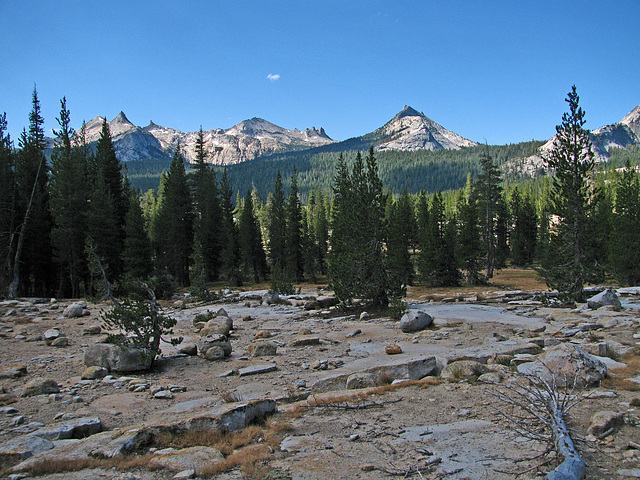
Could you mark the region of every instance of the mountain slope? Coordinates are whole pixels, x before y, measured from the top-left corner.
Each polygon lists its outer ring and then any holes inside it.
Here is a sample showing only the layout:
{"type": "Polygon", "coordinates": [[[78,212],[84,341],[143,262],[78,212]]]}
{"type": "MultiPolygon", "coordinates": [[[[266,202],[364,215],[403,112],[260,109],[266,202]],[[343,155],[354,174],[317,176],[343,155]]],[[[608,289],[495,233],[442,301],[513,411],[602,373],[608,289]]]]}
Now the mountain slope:
{"type": "MultiPolygon", "coordinates": [[[[604,126],[590,132],[590,137],[596,162],[603,162],[608,160],[610,156],[610,149],[615,148],[624,148],[634,145],[640,145],[640,105],[638,105],[621,120],[620,122],[604,126]]],[[[554,147],[554,143],[556,136],[554,136],[541,146],[538,153],[525,159],[522,164],[517,167],[521,173],[532,174],[537,170],[544,167],[544,158],[554,147]]]]}

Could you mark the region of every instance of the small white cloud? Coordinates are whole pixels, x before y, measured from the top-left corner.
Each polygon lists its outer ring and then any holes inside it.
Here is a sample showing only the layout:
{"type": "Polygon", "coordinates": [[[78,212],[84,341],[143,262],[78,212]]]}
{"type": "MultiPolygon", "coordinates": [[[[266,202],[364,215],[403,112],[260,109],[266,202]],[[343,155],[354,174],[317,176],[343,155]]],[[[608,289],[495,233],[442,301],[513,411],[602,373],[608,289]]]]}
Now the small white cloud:
{"type": "Polygon", "coordinates": [[[280,75],[278,74],[268,74],[266,78],[272,82],[278,81],[280,79],[280,75]]]}

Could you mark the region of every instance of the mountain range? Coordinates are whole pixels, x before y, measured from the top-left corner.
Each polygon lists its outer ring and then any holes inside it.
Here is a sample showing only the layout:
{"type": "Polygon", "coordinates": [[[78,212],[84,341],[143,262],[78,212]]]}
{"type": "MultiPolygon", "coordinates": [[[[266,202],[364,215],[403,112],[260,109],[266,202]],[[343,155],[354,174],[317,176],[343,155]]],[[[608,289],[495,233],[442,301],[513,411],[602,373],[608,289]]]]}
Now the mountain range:
{"type": "MultiPolygon", "coordinates": [[[[372,147],[377,151],[457,150],[463,148],[477,146],[477,143],[448,130],[425,115],[409,106],[405,107],[383,126],[367,134],[338,142],[331,139],[322,128],[314,128],[288,130],[260,118],[245,120],[227,129],[215,129],[203,131],[207,162],[218,165],[230,165],[276,154],[287,153],[294,156],[302,150],[315,153],[365,150],[372,147]]],[[[112,121],[108,122],[117,156],[122,162],[139,161],[166,165],[172,157],[179,143],[185,160],[195,162],[195,145],[198,132],[185,132],[157,125],[151,121],[146,127],[136,126],[129,121],[124,113],[120,112],[112,121]]],[[[630,112],[619,122],[601,127],[590,133],[597,161],[608,160],[610,149],[640,144],[640,104],[630,112]]],[[[521,160],[516,170],[529,174],[543,165],[543,157],[553,146],[553,137],[540,148],[539,153],[521,160]]],[[[104,117],[98,116],[85,125],[85,138],[88,143],[96,142],[99,137],[104,117]]]]}

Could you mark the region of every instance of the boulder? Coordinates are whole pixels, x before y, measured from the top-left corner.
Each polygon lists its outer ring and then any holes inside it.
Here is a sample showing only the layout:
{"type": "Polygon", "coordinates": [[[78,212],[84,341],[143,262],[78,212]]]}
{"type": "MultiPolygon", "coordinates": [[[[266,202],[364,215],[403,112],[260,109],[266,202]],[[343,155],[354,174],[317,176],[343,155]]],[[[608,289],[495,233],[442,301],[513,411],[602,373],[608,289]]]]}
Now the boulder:
{"type": "Polygon", "coordinates": [[[35,435],[52,441],[56,440],[77,439],[84,438],[100,432],[102,427],[100,419],[96,417],[82,417],[52,424],[44,428],[37,431],[35,435]]]}
{"type": "Polygon", "coordinates": [[[91,380],[103,378],[109,373],[108,369],[104,367],[93,365],[95,366],[90,366],[85,369],[82,374],[81,377],[82,380],[91,380]]]}
{"type": "Polygon", "coordinates": [[[606,376],[607,368],[603,362],[594,356],[587,353],[576,345],[569,343],[563,343],[547,350],[541,354],[535,362],[524,363],[518,366],[518,371],[525,374],[534,375],[550,384],[554,384],[560,388],[579,388],[599,382],[606,376]]]}
{"type": "Polygon", "coordinates": [[[222,346],[212,346],[208,348],[204,354],[204,358],[207,360],[212,361],[220,360],[225,358],[225,352],[222,346]]]}
{"type": "Polygon", "coordinates": [[[380,376],[376,374],[372,373],[361,372],[357,372],[349,376],[346,381],[346,389],[353,389],[368,388],[378,386],[380,383],[380,376]]]}
{"type": "Polygon", "coordinates": [[[593,414],[590,420],[590,424],[587,431],[587,434],[599,437],[610,429],[615,427],[624,423],[624,414],[611,411],[598,411],[593,414]]]}
{"type": "Polygon", "coordinates": [[[217,346],[222,348],[225,356],[229,356],[232,351],[231,343],[225,335],[215,334],[207,335],[202,337],[197,341],[196,346],[199,353],[204,356],[211,347],[217,346]]]}
{"type": "Polygon", "coordinates": [[[44,395],[54,393],[59,393],[60,389],[58,385],[53,379],[49,379],[36,378],[29,381],[25,386],[22,393],[22,397],[27,397],[39,395],[44,395]]]}
{"type": "Polygon", "coordinates": [[[587,302],[588,307],[595,310],[606,305],[612,305],[614,310],[619,311],[621,310],[621,303],[616,294],[612,289],[606,289],[606,290],[595,295],[588,299],[587,302]]]}
{"type": "Polygon", "coordinates": [[[18,378],[27,375],[27,369],[26,365],[14,365],[10,366],[0,367],[0,378],[18,378]]]}
{"type": "Polygon", "coordinates": [[[178,347],[178,352],[182,354],[185,354],[189,356],[193,356],[197,355],[197,346],[194,344],[183,344],[178,347]]]}
{"type": "Polygon", "coordinates": [[[433,323],[433,318],[425,312],[421,311],[410,310],[403,315],[399,323],[399,327],[402,331],[406,333],[410,333],[419,331],[423,330],[428,327],[433,323]]]}
{"type": "Polygon", "coordinates": [[[62,336],[57,338],[51,342],[51,346],[62,348],[66,347],[69,345],[69,341],[67,337],[62,336]]]}
{"type": "Polygon", "coordinates": [[[203,475],[207,467],[218,462],[222,462],[225,458],[220,451],[211,447],[203,446],[195,446],[168,452],[168,453],[160,455],[156,454],[149,462],[150,467],[158,467],[178,472],[181,472],[189,469],[193,469],[196,475],[203,475]]]}
{"type": "Polygon", "coordinates": [[[100,366],[106,368],[110,371],[122,372],[123,373],[148,370],[151,366],[153,362],[153,356],[150,351],[132,347],[122,347],[118,345],[105,343],[96,343],[88,348],[85,352],[84,357],[84,363],[88,366],[100,366]]]}
{"type": "Polygon", "coordinates": [[[62,333],[57,329],[49,329],[44,332],[43,337],[44,340],[47,345],[51,345],[53,341],[61,337],[63,337],[62,333]]]}
{"type": "Polygon", "coordinates": [[[67,318],[77,318],[82,316],[84,308],[86,308],[86,302],[76,302],[69,305],[65,308],[63,312],[63,316],[67,318]]]}
{"type": "Polygon", "coordinates": [[[228,336],[230,332],[231,328],[226,322],[221,320],[229,317],[220,317],[208,321],[200,331],[200,335],[204,336],[211,335],[221,335],[228,336]]]}
{"type": "Polygon", "coordinates": [[[264,356],[273,356],[277,354],[277,346],[274,342],[268,341],[258,341],[250,344],[247,351],[249,354],[255,357],[264,356]]]}
{"type": "Polygon", "coordinates": [[[101,333],[102,333],[102,329],[100,325],[93,325],[85,328],[83,332],[83,335],[97,335],[101,333]]]}
{"type": "Polygon", "coordinates": [[[305,337],[303,338],[298,338],[292,341],[289,345],[292,347],[299,347],[315,345],[320,345],[321,343],[320,338],[318,337],[305,337]]]}
{"type": "Polygon", "coordinates": [[[14,465],[33,456],[38,453],[53,449],[54,445],[51,441],[35,436],[30,435],[3,441],[0,447],[0,464],[3,468],[7,466],[14,465]]]}

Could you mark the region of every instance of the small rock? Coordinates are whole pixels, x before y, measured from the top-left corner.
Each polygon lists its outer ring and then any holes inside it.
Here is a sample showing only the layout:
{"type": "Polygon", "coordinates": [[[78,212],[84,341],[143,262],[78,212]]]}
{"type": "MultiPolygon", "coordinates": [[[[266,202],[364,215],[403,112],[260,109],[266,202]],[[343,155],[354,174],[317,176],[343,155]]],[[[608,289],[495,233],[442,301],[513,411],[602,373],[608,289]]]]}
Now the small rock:
{"type": "Polygon", "coordinates": [[[261,365],[256,365],[242,368],[238,370],[239,377],[245,376],[272,372],[277,370],[277,364],[263,364],[261,365]]]}
{"type": "Polygon", "coordinates": [[[182,300],[178,300],[173,303],[173,308],[179,310],[181,310],[185,308],[185,302],[182,300]]]}
{"type": "Polygon", "coordinates": [[[598,411],[591,416],[590,425],[586,433],[592,435],[599,437],[610,429],[623,423],[623,414],[611,411],[598,411]]]}
{"type": "Polygon", "coordinates": [[[163,390],[154,394],[153,397],[157,399],[173,399],[174,395],[168,390],[163,390]]]}
{"type": "Polygon", "coordinates": [[[83,332],[83,335],[97,335],[101,333],[102,329],[100,325],[91,325],[93,326],[86,327],[83,332]]]}
{"type": "Polygon", "coordinates": [[[259,342],[254,342],[249,345],[247,352],[251,355],[255,357],[264,356],[273,356],[277,354],[277,346],[274,342],[268,341],[257,341],[259,342]]]}
{"type": "Polygon", "coordinates": [[[194,469],[188,469],[180,472],[173,476],[173,480],[185,480],[194,478],[196,474],[194,469]]]}
{"type": "Polygon", "coordinates": [[[371,318],[371,316],[368,312],[364,311],[360,313],[359,319],[362,320],[366,320],[371,318]]]}
{"type": "Polygon", "coordinates": [[[353,442],[359,440],[360,436],[359,434],[353,434],[349,436],[349,440],[353,442]]]}
{"type": "Polygon", "coordinates": [[[404,351],[402,349],[399,345],[396,344],[392,345],[387,345],[385,348],[385,353],[389,355],[393,355],[400,354],[404,351]]]}
{"type": "Polygon", "coordinates": [[[197,346],[194,344],[183,344],[185,345],[181,345],[178,349],[178,353],[185,354],[189,356],[193,356],[197,355],[197,346]]]}
{"type": "Polygon", "coordinates": [[[85,369],[82,374],[81,377],[82,380],[93,380],[103,378],[107,376],[109,372],[106,368],[99,366],[90,366],[85,369]]]}
{"type": "Polygon", "coordinates": [[[220,346],[213,346],[209,348],[208,348],[204,356],[206,360],[213,361],[220,360],[225,358],[225,353],[224,349],[220,346]]]}
{"type": "Polygon", "coordinates": [[[60,331],[56,329],[49,329],[44,332],[43,336],[44,340],[47,345],[51,345],[53,341],[61,337],[62,337],[62,335],[60,331]]]}
{"type": "Polygon", "coordinates": [[[298,335],[310,335],[312,332],[309,328],[303,327],[298,330],[298,335]]]}
{"type": "Polygon", "coordinates": [[[360,465],[360,470],[366,472],[370,472],[376,470],[376,469],[375,465],[370,464],[360,465]]]}
{"type": "Polygon", "coordinates": [[[12,366],[0,367],[0,378],[18,378],[27,375],[27,369],[26,365],[16,365],[12,366]]]}
{"type": "Polygon", "coordinates": [[[36,378],[31,380],[26,384],[22,393],[22,397],[25,397],[48,394],[57,393],[61,390],[58,385],[54,380],[50,379],[44,379],[36,378]]]}
{"type": "Polygon", "coordinates": [[[357,336],[363,333],[362,332],[360,329],[359,329],[357,329],[347,335],[346,337],[348,338],[352,338],[357,336]]]}
{"type": "Polygon", "coordinates": [[[57,338],[51,342],[51,346],[62,348],[66,347],[69,345],[69,341],[67,337],[59,337],[57,338]]]}
{"type": "Polygon", "coordinates": [[[292,347],[298,347],[314,345],[320,345],[321,343],[320,338],[318,337],[307,337],[305,338],[301,338],[293,340],[289,345],[292,347]]]}
{"type": "Polygon", "coordinates": [[[500,373],[496,372],[490,372],[483,374],[478,377],[478,382],[483,383],[497,384],[502,382],[503,377],[500,373]]]}
{"type": "Polygon", "coordinates": [[[271,333],[267,331],[261,330],[262,331],[258,331],[254,336],[255,339],[262,339],[269,338],[271,337],[271,333]]]}
{"type": "Polygon", "coordinates": [[[356,389],[373,387],[378,386],[379,375],[372,373],[360,372],[356,372],[348,377],[346,383],[346,389],[356,389]]]}

